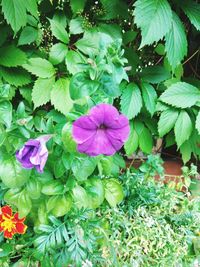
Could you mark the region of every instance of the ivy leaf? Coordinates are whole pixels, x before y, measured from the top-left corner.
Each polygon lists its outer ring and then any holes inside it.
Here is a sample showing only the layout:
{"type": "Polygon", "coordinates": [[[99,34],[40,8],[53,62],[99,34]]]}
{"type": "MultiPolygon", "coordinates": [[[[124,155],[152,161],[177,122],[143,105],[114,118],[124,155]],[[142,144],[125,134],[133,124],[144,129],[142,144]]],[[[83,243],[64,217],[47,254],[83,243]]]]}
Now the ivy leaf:
{"type": "Polygon", "coordinates": [[[167,133],[173,128],[178,117],[179,112],[177,110],[173,109],[168,109],[164,111],[161,114],[158,124],[158,128],[159,136],[162,137],[167,133]]]}
{"type": "Polygon", "coordinates": [[[38,36],[38,30],[30,26],[25,26],[27,27],[24,27],[20,35],[18,42],[18,46],[23,45],[29,44],[34,42],[34,40],[35,42],[38,36]]]}
{"type": "Polygon", "coordinates": [[[185,1],[184,2],[182,6],[183,10],[190,20],[193,25],[195,26],[198,31],[200,31],[200,4],[194,1],[187,1],[189,0],[185,1]]]}
{"type": "Polygon", "coordinates": [[[27,19],[26,8],[26,1],[24,0],[2,0],[2,10],[4,14],[4,16],[8,24],[10,24],[14,32],[17,33],[21,27],[25,26],[26,24],[27,19]]]}
{"type": "Polygon", "coordinates": [[[175,139],[178,146],[179,147],[187,140],[188,140],[191,134],[193,129],[191,120],[187,112],[182,110],[179,115],[177,121],[176,121],[174,130],[175,134],[175,139]]]}
{"type": "Polygon", "coordinates": [[[187,55],[187,39],[184,27],[178,16],[173,12],[173,18],[170,31],[166,34],[165,38],[166,42],[165,44],[165,48],[169,62],[171,65],[173,70],[174,70],[176,66],[180,64],[185,55],[187,55]]]}
{"type": "Polygon", "coordinates": [[[53,77],[46,79],[38,78],[35,83],[33,89],[32,94],[32,98],[34,105],[35,108],[45,104],[49,101],[50,101],[51,95],[51,91],[53,87],[55,82],[55,78],[53,77]]]}
{"type": "Polygon", "coordinates": [[[153,140],[152,135],[149,130],[145,127],[144,127],[140,135],[139,136],[139,146],[142,151],[147,154],[150,154],[152,152],[153,144],[153,140]]]}
{"type": "Polygon", "coordinates": [[[142,42],[141,43],[140,48],[144,46],[145,45],[149,45],[162,39],[170,29],[171,25],[172,16],[172,12],[169,3],[165,0],[137,0],[134,4],[135,8],[134,12],[135,20],[136,25],[141,29],[142,38],[142,42]]]}
{"type": "Polygon", "coordinates": [[[26,61],[26,54],[18,48],[17,48],[13,45],[8,45],[10,46],[5,46],[0,48],[0,65],[8,67],[14,67],[23,65],[26,61]]]}
{"type": "Polygon", "coordinates": [[[0,123],[6,124],[5,125],[9,128],[10,128],[12,120],[12,106],[10,102],[8,101],[1,101],[0,104],[0,123]]]}
{"type": "Polygon", "coordinates": [[[123,114],[124,114],[130,119],[134,118],[140,111],[142,107],[142,100],[141,93],[138,87],[135,83],[130,83],[124,90],[122,94],[121,101],[121,110],[123,114]]]}
{"type": "Polygon", "coordinates": [[[31,77],[29,73],[25,70],[21,68],[2,68],[4,67],[0,68],[1,74],[4,80],[10,84],[16,86],[16,87],[26,85],[30,83],[31,81],[31,77]]]}
{"type": "Polygon", "coordinates": [[[30,58],[27,63],[23,65],[24,68],[33,74],[41,78],[48,78],[52,77],[55,73],[55,70],[53,66],[48,60],[41,58],[30,58]]]}
{"type": "Polygon", "coordinates": [[[51,102],[53,106],[54,104],[55,109],[56,109],[65,115],[71,110],[73,106],[73,102],[70,96],[69,89],[69,83],[70,83],[69,79],[66,79],[62,78],[57,81],[56,82],[51,92],[51,102]]]}
{"type": "Polygon", "coordinates": [[[52,64],[56,65],[62,62],[65,58],[67,54],[68,50],[67,46],[66,45],[61,43],[58,43],[54,45],[50,48],[49,58],[49,62],[50,60],[52,64]]]}
{"type": "Polygon", "coordinates": [[[200,112],[199,110],[197,117],[196,116],[196,121],[195,126],[199,134],[200,134],[200,112]]]}
{"type": "Polygon", "coordinates": [[[106,200],[107,200],[111,207],[116,207],[116,205],[120,203],[123,200],[124,196],[123,189],[121,185],[117,180],[118,179],[108,179],[103,181],[104,185],[105,195],[106,200]]]}
{"type": "Polygon", "coordinates": [[[165,69],[164,67],[160,66],[150,66],[145,68],[144,68],[140,74],[140,75],[142,78],[142,80],[153,84],[157,84],[162,82],[170,78],[171,76],[170,72],[165,69]]]}
{"type": "Polygon", "coordinates": [[[124,146],[126,154],[128,155],[132,155],[137,149],[139,144],[139,138],[137,133],[135,129],[134,128],[134,123],[132,120],[130,123],[130,133],[129,137],[124,146]]]}
{"type": "Polygon", "coordinates": [[[49,19],[51,27],[52,34],[59,40],[66,44],[69,42],[69,37],[67,31],[66,32],[65,28],[62,23],[61,23],[54,19],[49,19]]]}
{"type": "Polygon", "coordinates": [[[178,82],[174,84],[173,84],[160,96],[160,100],[166,103],[179,108],[188,108],[194,105],[199,101],[200,101],[200,91],[195,87],[187,83],[183,82],[178,82]]]}
{"type": "Polygon", "coordinates": [[[157,95],[155,90],[153,86],[147,83],[143,82],[142,82],[141,86],[142,90],[142,94],[145,105],[147,109],[151,115],[152,117],[156,109],[156,105],[157,95]]]}

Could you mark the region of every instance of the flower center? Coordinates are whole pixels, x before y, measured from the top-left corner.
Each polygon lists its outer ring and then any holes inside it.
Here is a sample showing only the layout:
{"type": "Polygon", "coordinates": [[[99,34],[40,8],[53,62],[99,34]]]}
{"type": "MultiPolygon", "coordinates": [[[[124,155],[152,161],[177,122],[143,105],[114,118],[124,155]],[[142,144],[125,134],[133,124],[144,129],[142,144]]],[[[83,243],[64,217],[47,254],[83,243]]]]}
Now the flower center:
{"type": "Polygon", "coordinates": [[[1,226],[4,230],[5,231],[7,230],[8,232],[12,232],[13,228],[15,228],[15,224],[12,219],[13,219],[12,217],[8,218],[4,216],[3,217],[3,223],[2,221],[1,226]]]}
{"type": "Polygon", "coordinates": [[[102,123],[99,127],[99,129],[107,129],[107,127],[103,124],[102,123]]]}

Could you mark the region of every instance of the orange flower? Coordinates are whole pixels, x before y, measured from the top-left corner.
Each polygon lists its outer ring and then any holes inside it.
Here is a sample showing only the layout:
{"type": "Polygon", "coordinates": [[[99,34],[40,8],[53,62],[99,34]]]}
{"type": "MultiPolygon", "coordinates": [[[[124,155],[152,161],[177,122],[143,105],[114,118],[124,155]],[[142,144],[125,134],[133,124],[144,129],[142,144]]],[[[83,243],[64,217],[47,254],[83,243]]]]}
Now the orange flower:
{"type": "Polygon", "coordinates": [[[19,219],[18,214],[19,213],[14,213],[16,214],[12,215],[12,210],[9,206],[5,206],[1,208],[0,209],[0,232],[4,232],[4,237],[7,238],[12,239],[13,235],[17,233],[20,234],[24,234],[27,228],[27,226],[23,223],[25,219],[26,218],[19,219]]]}

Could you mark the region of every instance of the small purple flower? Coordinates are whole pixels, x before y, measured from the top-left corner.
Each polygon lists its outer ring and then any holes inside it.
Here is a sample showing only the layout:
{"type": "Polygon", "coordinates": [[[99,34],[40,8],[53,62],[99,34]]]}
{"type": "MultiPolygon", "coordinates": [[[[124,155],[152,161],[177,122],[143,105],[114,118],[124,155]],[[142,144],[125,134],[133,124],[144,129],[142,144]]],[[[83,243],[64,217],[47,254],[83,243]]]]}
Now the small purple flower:
{"type": "Polygon", "coordinates": [[[112,155],[122,147],[124,143],[128,138],[130,130],[129,122],[127,118],[123,115],[119,114],[118,110],[110,104],[99,104],[91,109],[89,115],[79,117],[73,124],[72,133],[74,139],[78,145],[78,150],[80,153],[84,153],[90,156],[96,156],[101,154],[108,155],[112,155]]]}
{"type": "Polygon", "coordinates": [[[48,156],[48,151],[46,146],[46,142],[53,136],[49,135],[45,135],[35,139],[31,139],[27,141],[21,149],[16,152],[16,156],[17,160],[21,163],[22,167],[26,168],[27,169],[31,169],[35,167],[38,172],[43,172],[44,167],[46,163],[48,156]]]}

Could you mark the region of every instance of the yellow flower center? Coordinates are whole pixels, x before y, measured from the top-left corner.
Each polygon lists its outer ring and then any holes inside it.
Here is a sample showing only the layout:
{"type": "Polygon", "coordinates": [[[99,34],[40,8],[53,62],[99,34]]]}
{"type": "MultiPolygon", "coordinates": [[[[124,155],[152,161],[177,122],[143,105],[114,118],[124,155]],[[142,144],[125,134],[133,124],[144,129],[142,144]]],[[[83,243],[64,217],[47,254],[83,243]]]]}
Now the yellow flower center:
{"type": "Polygon", "coordinates": [[[7,230],[8,232],[12,232],[13,228],[15,229],[15,224],[12,219],[14,218],[12,217],[8,218],[4,216],[2,216],[3,218],[3,223],[2,221],[1,226],[4,230],[5,231],[7,230]]]}

